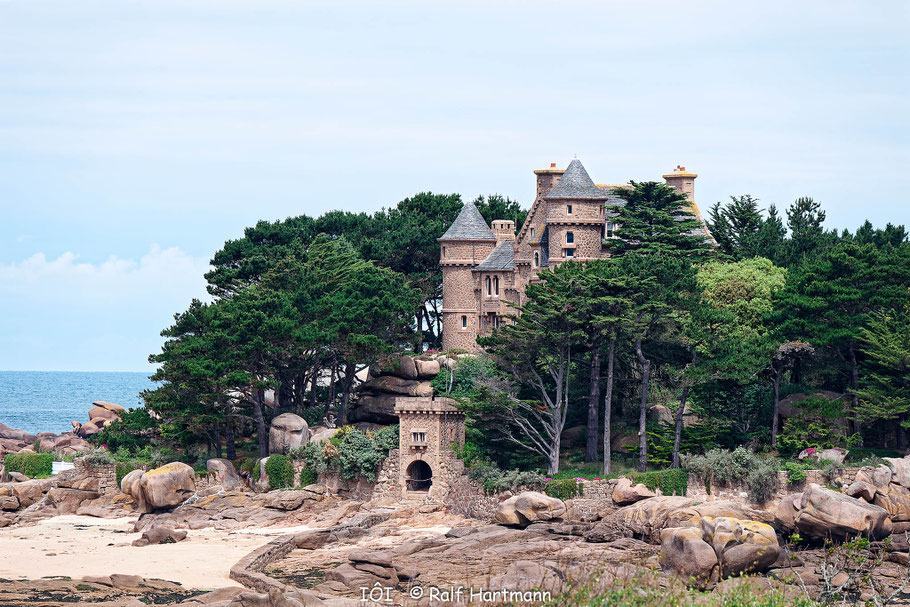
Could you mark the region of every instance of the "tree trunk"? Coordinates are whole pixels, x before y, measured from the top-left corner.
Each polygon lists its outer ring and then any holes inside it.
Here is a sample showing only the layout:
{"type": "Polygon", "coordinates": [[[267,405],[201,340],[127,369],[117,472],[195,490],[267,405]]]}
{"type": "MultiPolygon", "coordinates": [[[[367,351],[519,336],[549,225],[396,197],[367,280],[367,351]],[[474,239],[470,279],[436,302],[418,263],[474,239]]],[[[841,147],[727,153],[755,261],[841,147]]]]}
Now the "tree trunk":
{"type": "Polygon", "coordinates": [[[226,457],[230,460],[235,460],[237,456],[236,453],[236,447],[232,422],[228,419],[225,424],[226,457]]]}
{"type": "Polygon", "coordinates": [[[311,381],[308,404],[309,407],[314,407],[316,403],[317,397],[318,378],[319,376],[320,368],[317,366],[313,373],[311,381]]]}
{"type": "Polygon", "coordinates": [[[650,368],[650,361],[643,354],[641,347],[642,339],[637,339],[635,343],[636,355],[642,367],[641,398],[639,416],[639,435],[640,447],[638,467],[638,472],[645,472],[647,468],[647,438],[646,427],[648,388],[648,384],[650,368]]]}
{"type": "Polygon", "coordinates": [[[604,398],[604,436],[603,440],[604,458],[604,476],[610,474],[611,470],[611,415],[614,372],[615,345],[616,341],[616,337],[611,337],[608,350],[607,373],[607,380],[604,398]]]}
{"type": "Polygon", "coordinates": [[[254,415],[257,426],[257,436],[258,440],[260,457],[268,457],[268,439],[267,432],[265,427],[263,411],[264,394],[264,390],[256,388],[253,401],[254,415]]]}
{"type": "Polygon", "coordinates": [[[852,432],[857,433],[861,433],[861,425],[859,421],[851,417],[859,411],[859,399],[856,393],[858,389],[859,379],[858,366],[855,349],[852,343],[849,346],[849,350],[851,369],[850,385],[851,395],[851,409],[848,415],[852,432]]]}
{"type": "Polygon", "coordinates": [[[337,366],[334,360],[331,367],[331,372],[329,390],[329,396],[325,406],[325,413],[327,413],[334,404],[335,399],[336,395],[336,380],[337,366]]]}
{"type": "Polygon", "coordinates": [[[347,411],[353,384],[356,368],[355,364],[352,362],[347,362],[345,365],[345,374],[342,398],[339,415],[342,425],[347,423],[347,411]]]}
{"type": "Polygon", "coordinates": [[[791,383],[796,384],[802,384],[802,376],[801,361],[799,357],[800,356],[796,356],[793,361],[791,372],[791,383]]]}
{"type": "Polygon", "coordinates": [[[773,413],[771,435],[771,444],[772,448],[776,447],[776,443],[779,430],[780,385],[783,373],[783,368],[778,366],[772,362],[772,367],[774,376],[773,383],[773,413]]]}
{"type": "Polygon", "coordinates": [[[906,432],[904,428],[903,423],[905,417],[902,417],[897,420],[896,429],[896,450],[903,454],[906,449],[906,432]]]}
{"type": "Polygon", "coordinates": [[[214,457],[218,458],[222,457],[221,427],[221,424],[217,422],[213,424],[214,442],[214,457]]]}
{"type": "Polygon", "coordinates": [[[680,451],[681,436],[683,428],[683,416],[690,387],[687,382],[683,387],[679,405],[676,416],[675,425],[674,445],[671,464],[671,468],[680,468],[679,450],[680,451]]]}
{"type": "Polygon", "coordinates": [[[599,403],[601,354],[600,350],[601,342],[598,338],[592,345],[589,385],[586,452],[585,457],[585,462],[594,462],[598,460],[599,403]]]}

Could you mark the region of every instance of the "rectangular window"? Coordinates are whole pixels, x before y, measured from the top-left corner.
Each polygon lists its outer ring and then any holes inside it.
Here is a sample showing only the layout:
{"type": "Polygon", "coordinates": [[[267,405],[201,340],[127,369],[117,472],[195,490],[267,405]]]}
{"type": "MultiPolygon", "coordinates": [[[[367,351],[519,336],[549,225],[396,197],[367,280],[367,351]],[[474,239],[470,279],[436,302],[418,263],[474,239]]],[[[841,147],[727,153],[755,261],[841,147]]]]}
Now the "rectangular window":
{"type": "Polygon", "coordinates": [[[461,328],[463,329],[467,329],[467,316],[462,314],[461,319],[461,328]]]}
{"type": "Polygon", "coordinates": [[[420,443],[422,444],[427,442],[426,431],[413,431],[412,434],[412,443],[420,443]]]}
{"type": "Polygon", "coordinates": [[[532,227],[530,230],[530,238],[533,239],[534,239],[535,235],[535,228],[532,227]]]}
{"type": "Polygon", "coordinates": [[[606,236],[607,238],[611,238],[613,237],[614,229],[614,223],[612,222],[607,222],[606,227],[606,236]]]}
{"type": "Polygon", "coordinates": [[[569,244],[574,244],[574,232],[571,232],[571,231],[566,233],[566,243],[569,244]]]}
{"type": "Polygon", "coordinates": [[[564,248],[565,257],[568,258],[574,258],[575,250],[574,248],[566,248],[565,250],[564,248]]]}
{"type": "Polygon", "coordinates": [[[569,203],[566,207],[567,213],[568,215],[572,215],[573,211],[573,206],[570,204],[569,203]]]}

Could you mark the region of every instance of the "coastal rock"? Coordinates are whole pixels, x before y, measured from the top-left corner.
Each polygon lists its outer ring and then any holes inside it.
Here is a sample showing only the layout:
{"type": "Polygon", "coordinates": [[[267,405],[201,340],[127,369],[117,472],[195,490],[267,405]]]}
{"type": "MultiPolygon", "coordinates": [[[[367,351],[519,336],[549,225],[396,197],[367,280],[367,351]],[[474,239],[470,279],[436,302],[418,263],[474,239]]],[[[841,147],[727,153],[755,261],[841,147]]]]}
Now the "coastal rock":
{"type": "Polygon", "coordinates": [[[893,522],[903,522],[910,521],[910,490],[898,484],[892,483],[885,487],[876,489],[872,500],[868,500],[887,511],[889,516],[893,522]]]}
{"type": "Polygon", "coordinates": [[[794,505],[798,511],[794,518],[795,527],[801,534],[811,538],[844,537],[859,535],[880,539],[891,533],[892,523],[887,511],[883,508],[832,490],[822,488],[811,482],[794,505]]]}
{"type": "Polygon", "coordinates": [[[294,449],[306,444],[309,437],[309,431],[307,423],[302,417],[292,413],[285,413],[274,417],[269,432],[269,452],[273,454],[285,454],[294,449]]]}
{"type": "Polygon", "coordinates": [[[164,527],[153,527],[143,532],[141,537],[133,542],[131,546],[142,547],[150,545],[174,543],[184,540],[187,536],[186,530],[174,530],[164,527]]]}
{"type": "MultiPolygon", "coordinates": [[[[173,462],[161,467],[148,471],[139,478],[138,484],[148,508],[154,510],[172,508],[181,504],[195,492],[195,474],[193,468],[181,462],[173,462]]],[[[134,494],[137,503],[142,503],[134,494]]]]}
{"type": "Polygon", "coordinates": [[[435,360],[426,360],[416,359],[415,363],[417,370],[417,379],[431,379],[440,373],[440,363],[435,360]]]}
{"type": "Polygon", "coordinates": [[[704,517],[701,524],[702,537],[714,550],[721,568],[720,573],[722,578],[738,575],[765,571],[779,558],[780,550],[776,534],[770,525],[754,521],[725,517],[714,518],[704,517]]]}
{"type": "Polygon", "coordinates": [[[859,469],[856,474],[855,481],[868,483],[878,488],[882,488],[886,487],[891,483],[893,474],[890,467],[884,464],[875,467],[871,466],[865,466],[859,469]]]}
{"type": "Polygon", "coordinates": [[[99,432],[102,428],[96,423],[91,421],[85,424],[82,424],[78,431],[78,436],[82,438],[87,438],[99,432]]]}
{"type": "Polygon", "coordinates": [[[523,592],[533,590],[542,590],[557,593],[563,589],[563,573],[535,562],[526,560],[518,560],[509,565],[505,572],[491,579],[489,589],[494,590],[502,590],[523,592]]]}
{"type": "Polygon", "coordinates": [[[94,406],[103,408],[118,414],[125,412],[126,410],[123,406],[116,404],[104,401],[95,401],[91,404],[94,406]]]}
{"type": "Polygon", "coordinates": [[[838,464],[842,464],[849,452],[848,450],[841,448],[830,448],[817,452],[817,458],[820,460],[827,460],[832,461],[838,464]]]}
{"type": "Polygon", "coordinates": [[[640,483],[633,485],[629,479],[624,477],[620,479],[615,486],[612,497],[613,502],[620,506],[629,505],[648,498],[655,497],[655,493],[651,491],[644,485],[640,483]]]}
{"type": "Polygon", "coordinates": [[[122,479],[120,487],[122,492],[132,498],[136,503],[139,512],[148,512],[148,506],[145,497],[139,482],[145,471],[140,469],[129,471],[122,479]]]}
{"type": "Polygon", "coordinates": [[[29,433],[23,430],[14,429],[4,424],[0,423],[0,439],[7,439],[12,441],[16,441],[20,443],[26,443],[31,444],[36,440],[36,436],[29,433]]]}
{"type": "Polygon", "coordinates": [[[49,478],[47,479],[29,479],[12,485],[12,491],[19,500],[21,508],[26,508],[40,501],[49,490],[53,487],[54,479],[49,478]]]}
{"type": "Polygon", "coordinates": [[[409,356],[401,356],[397,360],[393,359],[376,363],[370,366],[370,376],[375,378],[382,376],[393,376],[404,379],[415,380],[418,378],[418,372],[416,364],[413,358],[409,356]]]}
{"type": "Polygon", "coordinates": [[[223,458],[213,458],[206,461],[206,467],[210,477],[218,484],[228,491],[238,490],[243,488],[244,484],[231,461],[223,458]]]}
{"type": "Polygon", "coordinates": [[[891,482],[895,483],[907,488],[910,488],[910,456],[902,458],[883,458],[892,472],[892,477],[891,482]]]}
{"type": "Polygon", "coordinates": [[[352,411],[350,416],[352,421],[358,421],[390,424],[391,423],[397,423],[398,417],[394,410],[396,397],[393,395],[387,395],[361,394],[358,399],[355,407],[352,411]]]}
{"type": "Polygon", "coordinates": [[[95,406],[89,410],[88,414],[89,420],[94,421],[98,419],[105,420],[112,420],[119,419],[119,415],[115,412],[103,407],[95,406]]]}
{"type": "Polygon", "coordinates": [[[536,492],[529,491],[510,498],[501,503],[494,517],[494,522],[504,525],[521,526],[526,526],[534,522],[552,520],[560,517],[566,513],[566,504],[558,499],[536,492]]]}
{"type": "Polygon", "coordinates": [[[341,428],[332,428],[314,427],[310,429],[311,433],[308,443],[312,443],[321,444],[326,442],[338,432],[341,428]]]}
{"type": "Polygon", "coordinates": [[[849,496],[862,499],[870,503],[875,499],[877,488],[870,483],[862,481],[856,481],[850,485],[845,492],[849,496]]]}
{"type": "Polygon", "coordinates": [[[373,392],[411,396],[425,397],[433,395],[432,387],[429,381],[419,381],[416,379],[407,379],[392,375],[384,375],[368,381],[361,386],[361,391],[366,392],[373,392]]]}
{"type": "Polygon", "coordinates": [[[669,528],[661,530],[660,535],[661,552],[660,561],[663,568],[674,573],[682,578],[691,580],[692,585],[702,590],[716,582],[719,576],[717,555],[711,545],[704,541],[701,528],[689,528],[669,528]]]}

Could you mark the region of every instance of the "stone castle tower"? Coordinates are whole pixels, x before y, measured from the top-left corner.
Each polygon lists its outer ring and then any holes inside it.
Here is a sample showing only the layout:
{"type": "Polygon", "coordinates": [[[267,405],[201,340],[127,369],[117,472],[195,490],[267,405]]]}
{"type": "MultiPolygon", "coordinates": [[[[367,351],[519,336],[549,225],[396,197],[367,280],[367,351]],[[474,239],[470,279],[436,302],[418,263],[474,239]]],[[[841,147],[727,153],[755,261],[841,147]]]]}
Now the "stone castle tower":
{"type": "MultiPolygon", "coordinates": [[[[440,238],[440,263],[443,275],[443,348],[478,352],[476,337],[487,335],[500,323],[503,316],[514,313],[510,304],[522,305],[525,287],[534,280],[540,270],[573,259],[582,261],[609,257],[606,239],[616,238],[617,226],[610,208],[623,205],[624,201],[613,193],[616,188],[629,186],[595,184],[579,160],[574,159],[564,171],[552,163],[549,168],[536,170],[536,196],[526,220],[516,235],[514,221],[494,220],[489,227],[473,203],[467,202],[454,222],[440,238]]],[[[694,182],[697,175],[678,165],[671,173],[663,175],[664,180],[686,196],[696,217],[702,222],[701,234],[711,237],[695,203],[694,182]]]]}

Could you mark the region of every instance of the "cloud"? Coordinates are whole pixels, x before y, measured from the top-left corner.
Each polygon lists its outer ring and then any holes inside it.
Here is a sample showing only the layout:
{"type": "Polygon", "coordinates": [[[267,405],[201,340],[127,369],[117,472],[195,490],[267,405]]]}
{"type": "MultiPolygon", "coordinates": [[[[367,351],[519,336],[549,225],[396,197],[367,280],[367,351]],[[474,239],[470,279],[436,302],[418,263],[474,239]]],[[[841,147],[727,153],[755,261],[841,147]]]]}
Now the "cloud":
{"type": "Polygon", "coordinates": [[[209,267],[207,259],[191,256],[177,247],[163,249],[155,244],[138,259],[127,259],[114,256],[97,263],[80,260],[77,254],[68,251],[51,260],[41,252],[18,262],[0,263],[0,342],[6,345],[0,352],[0,369],[39,370],[148,370],[147,355],[159,350],[162,340],[159,332],[171,323],[174,313],[184,310],[192,298],[206,298],[204,274],[209,267]]]}

